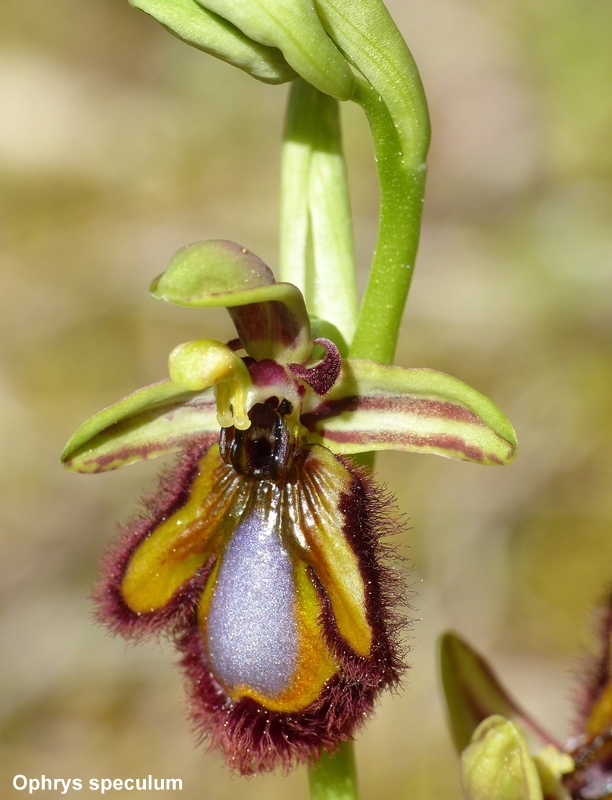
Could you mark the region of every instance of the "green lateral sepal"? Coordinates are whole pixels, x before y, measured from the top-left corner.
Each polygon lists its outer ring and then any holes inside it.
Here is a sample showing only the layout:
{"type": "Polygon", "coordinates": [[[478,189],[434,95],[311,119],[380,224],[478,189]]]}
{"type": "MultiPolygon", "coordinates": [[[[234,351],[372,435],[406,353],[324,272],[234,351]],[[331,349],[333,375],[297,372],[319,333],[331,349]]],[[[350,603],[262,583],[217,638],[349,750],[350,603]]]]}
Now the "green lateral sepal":
{"type": "Polygon", "coordinates": [[[345,359],[339,379],[324,400],[309,407],[302,419],[312,434],[311,438],[337,452],[349,454],[372,450],[397,450],[429,453],[489,465],[502,465],[513,461],[517,450],[516,434],[506,417],[492,401],[459,380],[443,373],[432,370],[382,366],[373,362],[356,359],[345,359]]]}
{"type": "Polygon", "coordinates": [[[215,396],[212,389],[197,392],[189,391],[168,379],[138,390],[99,412],[86,421],[74,434],[64,449],[61,459],[65,467],[75,472],[92,473],[107,471],[145,459],[155,458],[174,451],[193,443],[195,439],[216,441],[219,434],[215,396]]]}

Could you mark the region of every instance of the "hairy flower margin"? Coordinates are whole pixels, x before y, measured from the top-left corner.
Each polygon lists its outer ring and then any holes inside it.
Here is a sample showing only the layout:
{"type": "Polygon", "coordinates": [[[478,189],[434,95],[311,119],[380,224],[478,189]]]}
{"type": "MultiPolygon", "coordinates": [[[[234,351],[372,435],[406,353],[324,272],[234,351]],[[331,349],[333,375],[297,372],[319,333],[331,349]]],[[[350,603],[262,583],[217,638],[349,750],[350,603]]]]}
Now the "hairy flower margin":
{"type": "MultiPolygon", "coordinates": [[[[239,337],[228,344],[206,339],[177,346],[169,358],[169,379],[137,391],[86,421],[68,443],[61,459],[67,468],[90,474],[179,451],[177,464],[163,473],[157,491],[144,499],[144,508],[122,529],[103,562],[95,597],[99,619],[113,631],[133,640],[164,632],[176,645],[188,683],[192,717],[198,734],[223,750],[232,768],[246,775],[311,761],[351,738],[385,688],[396,686],[404,666],[396,637],[399,625],[397,573],[382,561],[391,551],[381,540],[401,527],[389,512],[390,498],[348,457],[362,451],[389,449],[431,453],[484,464],[507,464],[516,454],[516,438],[511,425],[492,402],[458,380],[433,370],[387,367],[363,360],[342,358],[337,346],[325,336],[314,337],[301,293],[291,283],[277,283],[268,267],[250,251],[231,242],[217,240],[186,246],[174,256],[167,271],[152,284],[153,297],[184,306],[228,308],[239,337]]],[[[312,322],[317,333],[333,330],[328,324],[312,322]]]]}
{"type": "Polygon", "coordinates": [[[583,664],[583,684],[578,696],[578,708],[573,735],[564,746],[546,733],[510,696],[484,658],[454,633],[447,633],[441,638],[440,653],[441,673],[453,741],[461,757],[461,779],[466,800],[577,800],[603,800],[612,796],[612,592],[600,619],[600,651],[596,657],[583,664]]]}

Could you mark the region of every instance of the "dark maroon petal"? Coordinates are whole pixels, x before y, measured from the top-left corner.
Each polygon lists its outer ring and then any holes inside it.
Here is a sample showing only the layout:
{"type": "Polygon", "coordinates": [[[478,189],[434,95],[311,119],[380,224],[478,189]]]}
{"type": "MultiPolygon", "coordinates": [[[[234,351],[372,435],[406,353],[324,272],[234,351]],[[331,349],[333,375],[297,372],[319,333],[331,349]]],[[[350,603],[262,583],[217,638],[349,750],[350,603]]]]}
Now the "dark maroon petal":
{"type": "Polygon", "coordinates": [[[313,341],[326,349],[325,357],[317,364],[311,367],[306,367],[300,364],[293,363],[288,366],[294,374],[309,385],[317,395],[324,396],[329,392],[336,382],[340,374],[342,365],[342,359],[338,348],[330,339],[318,338],[313,341]]]}
{"type": "Polygon", "coordinates": [[[301,319],[297,318],[283,302],[269,301],[248,304],[227,308],[235,326],[240,340],[247,352],[258,359],[274,356],[279,357],[284,350],[303,352],[307,348],[310,332],[305,330],[301,319]]]}

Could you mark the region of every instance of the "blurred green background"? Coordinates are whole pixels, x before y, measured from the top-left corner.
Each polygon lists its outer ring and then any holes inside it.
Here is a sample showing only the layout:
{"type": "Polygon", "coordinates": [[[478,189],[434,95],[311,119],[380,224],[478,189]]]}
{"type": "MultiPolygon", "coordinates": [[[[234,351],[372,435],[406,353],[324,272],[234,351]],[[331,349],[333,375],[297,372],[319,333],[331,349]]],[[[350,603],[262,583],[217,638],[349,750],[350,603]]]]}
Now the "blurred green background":
{"type": "MultiPolygon", "coordinates": [[[[185,721],[181,683],[169,646],[129,647],[92,623],[88,594],[105,541],[155,476],[155,463],[95,478],[62,473],[57,460],[64,443],[83,418],[135,388],[166,376],[166,354],[181,340],[234,335],[224,312],[183,310],[152,302],[146,288],[180,246],[201,238],[229,238],[248,246],[274,267],[277,252],[278,160],[286,87],[267,87],[177,41],[152,20],[119,0],[4,0],[0,6],[0,302],[2,486],[0,579],[1,585],[0,785],[2,797],[20,797],[10,784],[14,775],[62,777],[180,777],[183,800],[307,797],[305,772],[246,780],[229,776],[220,757],[195,746],[185,721]]],[[[434,137],[422,245],[396,362],[447,370],[496,399],[517,428],[522,449],[515,464],[502,470],[396,453],[379,457],[379,472],[411,519],[404,547],[414,566],[406,581],[414,588],[411,668],[400,695],[386,698],[356,745],[363,798],[421,800],[460,798],[456,760],[445,728],[434,663],[435,639],[444,628],[456,628],[490,658],[516,697],[562,740],[571,730],[571,698],[583,649],[591,644],[592,610],[612,583],[612,115],[611,3],[607,0],[519,0],[503,5],[478,0],[393,0],[389,6],[417,58],[431,105],[434,137]]],[[[344,109],[359,264],[366,269],[377,230],[377,187],[368,130],[357,108],[344,109]]]]}

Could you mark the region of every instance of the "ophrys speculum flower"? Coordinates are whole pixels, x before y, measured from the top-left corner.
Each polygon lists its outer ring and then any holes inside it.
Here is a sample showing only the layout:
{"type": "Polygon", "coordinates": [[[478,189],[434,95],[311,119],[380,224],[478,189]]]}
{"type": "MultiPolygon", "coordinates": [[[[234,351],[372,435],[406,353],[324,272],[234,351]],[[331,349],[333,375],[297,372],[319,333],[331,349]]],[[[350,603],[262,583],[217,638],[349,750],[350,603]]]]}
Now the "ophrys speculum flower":
{"type": "Polygon", "coordinates": [[[344,359],[331,339],[313,337],[302,296],[292,284],[277,283],[268,267],[249,251],[230,242],[214,241],[183,247],[152,288],[153,296],[185,306],[227,306],[240,338],[228,345],[208,339],[179,345],[169,357],[170,379],[136,392],[88,420],[69,442],[62,458],[67,467],[80,472],[99,472],[180,449],[177,465],[163,474],[158,492],[145,500],[145,510],[123,529],[105,561],[96,595],[100,617],[112,630],[134,637],[165,630],[177,644],[189,682],[193,716],[199,730],[224,749],[231,766],[246,774],[308,760],[352,736],[383,689],[397,684],[403,665],[396,639],[398,592],[394,573],[382,563],[383,537],[399,529],[383,491],[347,456],[376,448],[428,452],[488,464],[508,463],[516,452],[514,431],[497,406],[459,381],[436,371],[382,366],[362,360],[344,359]]]}

